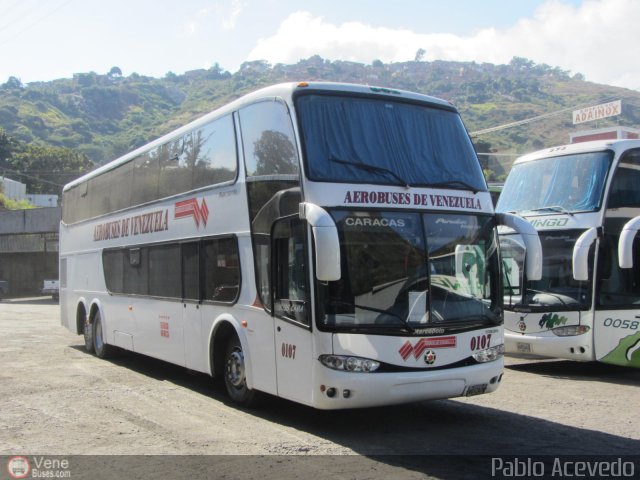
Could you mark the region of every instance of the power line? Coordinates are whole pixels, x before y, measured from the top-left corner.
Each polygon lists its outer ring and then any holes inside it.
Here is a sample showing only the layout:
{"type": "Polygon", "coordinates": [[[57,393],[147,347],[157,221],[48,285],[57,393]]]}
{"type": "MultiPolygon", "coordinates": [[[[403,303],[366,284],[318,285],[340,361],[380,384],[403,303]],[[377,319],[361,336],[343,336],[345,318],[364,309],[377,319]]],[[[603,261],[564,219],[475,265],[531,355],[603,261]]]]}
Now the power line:
{"type": "Polygon", "coordinates": [[[4,11],[2,17],[6,21],[2,24],[0,24],[0,31],[6,34],[6,29],[18,25],[28,19],[40,10],[36,5],[31,5],[38,0],[27,0],[27,1],[14,4],[4,11]],[[12,18],[9,14],[18,4],[21,7],[12,18]]]}
{"type": "Polygon", "coordinates": [[[2,13],[3,18],[6,18],[9,13],[13,10],[14,10],[17,5],[23,5],[25,4],[21,1],[23,0],[17,0],[14,2],[5,9],[2,13]]]}
{"type": "Polygon", "coordinates": [[[62,188],[64,187],[64,185],[60,184],[34,176],[18,171],[8,168],[2,167],[3,172],[4,171],[8,171],[14,174],[19,175],[22,177],[30,178],[30,179],[39,181],[40,182],[49,184],[62,188]]]}
{"type": "MultiPolygon", "coordinates": [[[[592,105],[592,104],[587,105],[568,107],[557,111],[544,114],[522,120],[480,130],[474,132],[470,132],[470,136],[477,136],[517,126],[523,125],[562,114],[571,111],[578,109],[585,108],[592,105]]],[[[611,97],[600,100],[598,103],[606,103],[620,97],[611,97]]]]}
{"type": "Polygon", "coordinates": [[[36,20],[14,34],[4,41],[0,41],[0,47],[14,40],[19,36],[50,16],[73,1],[74,0],[67,0],[62,3],[42,16],[36,19],[36,20]]]}

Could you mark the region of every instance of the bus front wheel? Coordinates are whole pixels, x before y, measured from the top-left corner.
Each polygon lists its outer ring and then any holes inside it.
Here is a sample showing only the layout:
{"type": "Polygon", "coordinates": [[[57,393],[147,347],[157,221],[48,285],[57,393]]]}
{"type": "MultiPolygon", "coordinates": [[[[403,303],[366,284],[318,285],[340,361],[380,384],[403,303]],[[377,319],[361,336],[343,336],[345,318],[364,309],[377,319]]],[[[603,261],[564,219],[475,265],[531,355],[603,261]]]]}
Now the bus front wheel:
{"type": "Polygon", "coordinates": [[[237,336],[233,335],[228,342],[225,354],[224,369],[224,381],[227,393],[233,402],[248,407],[253,402],[255,394],[253,390],[248,388],[246,381],[244,356],[241,344],[237,336]]]}

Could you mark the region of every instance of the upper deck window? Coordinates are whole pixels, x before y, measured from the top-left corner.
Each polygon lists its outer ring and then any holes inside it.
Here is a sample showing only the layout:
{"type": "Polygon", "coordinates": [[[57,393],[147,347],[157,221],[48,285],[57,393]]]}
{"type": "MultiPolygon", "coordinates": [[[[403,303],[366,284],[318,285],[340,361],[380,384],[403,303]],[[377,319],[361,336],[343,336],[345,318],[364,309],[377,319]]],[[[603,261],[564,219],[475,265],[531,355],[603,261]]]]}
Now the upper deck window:
{"type": "Polygon", "coordinates": [[[281,101],[263,101],[244,108],[240,110],[247,177],[297,174],[299,170],[297,150],[291,120],[286,106],[281,101]]]}

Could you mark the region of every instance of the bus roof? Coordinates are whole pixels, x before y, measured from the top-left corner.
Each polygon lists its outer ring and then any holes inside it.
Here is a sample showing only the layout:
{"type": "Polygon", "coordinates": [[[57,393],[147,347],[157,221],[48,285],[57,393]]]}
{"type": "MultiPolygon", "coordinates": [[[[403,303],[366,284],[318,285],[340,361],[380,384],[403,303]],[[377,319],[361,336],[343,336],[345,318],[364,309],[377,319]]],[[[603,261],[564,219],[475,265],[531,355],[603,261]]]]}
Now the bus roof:
{"type": "Polygon", "coordinates": [[[640,148],[640,140],[618,139],[620,140],[601,140],[563,145],[544,149],[524,155],[516,159],[513,165],[519,164],[546,158],[596,151],[608,150],[621,151],[631,148],[640,148]]]}
{"type": "Polygon", "coordinates": [[[316,91],[341,92],[376,95],[399,98],[426,103],[453,110],[457,110],[449,102],[433,97],[417,93],[396,89],[344,83],[324,82],[291,82],[269,86],[247,94],[173,131],[126,154],[104,165],[65,185],[64,192],[94,177],[111,170],[120,165],[128,162],[145,152],[164,144],[220,116],[233,112],[244,106],[260,99],[280,97],[290,98],[295,91],[303,89],[316,91]]]}

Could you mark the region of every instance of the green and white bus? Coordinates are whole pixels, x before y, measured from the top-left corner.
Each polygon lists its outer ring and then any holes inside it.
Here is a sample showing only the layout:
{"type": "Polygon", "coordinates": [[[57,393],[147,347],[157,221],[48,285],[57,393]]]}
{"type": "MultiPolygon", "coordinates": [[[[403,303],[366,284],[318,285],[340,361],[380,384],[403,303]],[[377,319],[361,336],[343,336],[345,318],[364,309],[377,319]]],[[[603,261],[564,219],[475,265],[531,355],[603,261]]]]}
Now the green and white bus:
{"type": "Polygon", "coordinates": [[[505,297],[505,335],[507,352],[519,352],[584,361],[598,361],[625,366],[640,367],[640,242],[636,237],[640,222],[640,140],[619,140],[572,144],[539,151],[516,159],[496,207],[499,212],[519,213],[538,230],[544,257],[541,280],[528,279],[522,262],[527,249],[517,233],[501,230],[505,297]]]}

